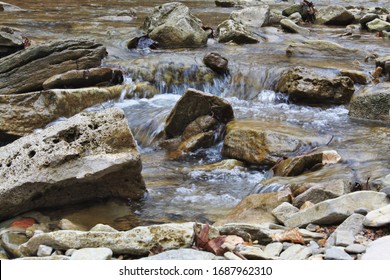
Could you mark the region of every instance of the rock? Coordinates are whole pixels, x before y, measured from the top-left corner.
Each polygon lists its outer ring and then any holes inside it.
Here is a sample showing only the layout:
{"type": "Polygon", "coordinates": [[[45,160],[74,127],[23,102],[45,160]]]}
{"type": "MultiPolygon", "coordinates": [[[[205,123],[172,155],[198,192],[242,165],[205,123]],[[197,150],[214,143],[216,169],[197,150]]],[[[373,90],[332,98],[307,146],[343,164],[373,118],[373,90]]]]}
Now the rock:
{"type": "Polygon", "coordinates": [[[66,205],[66,204],[112,197],[124,199],[137,199],[142,198],[145,192],[145,186],[141,173],[142,165],[139,153],[123,111],[117,108],[113,108],[102,111],[91,113],[82,113],[56,125],[48,128],[39,133],[23,137],[8,145],[0,148],[0,176],[3,180],[0,189],[0,220],[34,208],[66,205]]]}
{"type": "Polygon", "coordinates": [[[306,171],[311,170],[315,165],[322,164],[323,154],[320,152],[316,152],[314,153],[297,156],[284,159],[279,162],[273,167],[274,175],[277,176],[298,176],[306,171]]]}
{"type": "Polygon", "coordinates": [[[225,259],[229,260],[233,260],[237,261],[242,260],[242,259],[232,252],[229,251],[225,253],[224,254],[225,259]]]}
{"type": "Polygon", "coordinates": [[[354,213],[359,214],[365,216],[368,214],[368,210],[365,208],[359,208],[355,210],[354,213]]]}
{"type": "Polygon", "coordinates": [[[200,133],[191,137],[187,139],[183,139],[178,148],[176,152],[178,155],[182,154],[186,154],[192,151],[194,151],[200,148],[206,148],[211,147],[214,143],[214,135],[215,135],[213,131],[209,131],[209,132],[200,133]]]}
{"type": "Polygon", "coordinates": [[[60,88],[79,88],[97,86],[110,86],[123,83],[123,74],[121,70],[108,67],[101,68],[94,68],[82,70],[72,70],[65,73],[56,75],[51,77],[42,83],[45,90],[49,89],[60,88]]]}
{"type": "Polygon", "coordinates": [[[99,66],[103,58],[106,54],[106,49],[101,45],[89,40],[77,39],[79,40],[66,40],[58,41],[32,46],[22,51],[12,54],[0,59],[0,94],[16,94],[42,90],[43,88],[42,83],[54,75],[67,72],[71,70],[77,70],[91,68],[99,66]]]}
{"type": "Polygon", "coordinates": [[[268,5],[262,5],[264,6],[247,7],[243,9],[237,11],[233,11],[230,15],[230,19],[231,19],[247,27],[260,28],[268,24],[270,15],[270,9],[268,5]]]}
{"type": "Polygon", "coordinates": [[[242,237],[246,241],[257,241],[261,244],[265,244],[263,245],[269,244],[272,240],[272,235],[275,231],[271,230],[269,224],[257,224],[235,223],[229,223],[219,227],[220,233],[222,235],[236,235],[242,237]]]}
{"type": "Polygon", "coordinates": [[[96,225],[88,231],[93,232],[118,232],[117,230],[108,225],[100,224],[98,224],[96,225]]]}
{"type": "Polygon", "coordinates": [[[111,249],[107,248],[83,248],[78,250],[77,250],[72,253],[70,260],[110,260],[112,256],[113,253],[111,249]]]}
{"type": "Polygon", "coordinates": [[[362,260],[390,260],[390,250],[386,250],[385,248],[389,248],[390,246],[390,236],[386,236],[378,239],[372,242],[367,249],[365,254],[362,256],[362,260]]]}
{"type": "Polygon", "coordinates": [[[355,90],[353,81],[347,77],[334,77],[316,73],[311,69],[300,67],[293,67],[283,73],[276,87],[278,91],[288,94],[290,100],[294,102],[303,102],[313,104],[344,104],[349,102],[355,90]]]}
{"type": "Polygon", "coordinates": [[[292,215],[300,211],[299,210],[299,209],[287,202],[284,202],[272,210],[272,214],[277,218],[277,220],[284,224],[284,222],[288,220],[292,215]]]}
{"type": "MultiPolygon", "coordinates": [[[[137,82],[136,85],[136,87],[133,93],[135,93],[135,96],[138,98],[149,98],[147,99],[154,97],[159,91],[156,86],[148,82],[137,82]]],[[[134,97],[130,95],[129,97],[132,98],[134,97]]]]}
{"type": "Polygon", "coordinates": [[[309,258],[312,254],[312,250],[309,248],[301,245],[295,244],[294,244],[281,253],[280,258],[284,260],[304,260],[309,258]]]}
{"type": "Polygon", "coordinates": [[[342,249],[341,249],[337,247],[332,247],[328,249],[327,248],[325,255],[325,259],[328,260],[353,260],[353,258],[342,249]]]}
{"type": "Polygon", "coordinates": [[[1,234],[1,242],[2,246],[6,252],[8,252],[11,256],[15,258],[23,256],[19,248],[20,245],[28,241],[28,239],[23,233],[13,232],[11,231],[7,231],[1,234]]]}
{"type": "Polygon", "coordinates": [[[360,232],[361,232],[363,228],[363,224],[364,216],[359,214],[352,214],[352,215],[348,217],[345,221],[340,224],[337,228],[329,237],[326,242],[325,246],[328,247],[334,246],[336,243],[336,236],[339,231],[349,232],[354,236],[360,232]]]}
{"type": "Polygon", "coordinates": [[[390,62],[390,55],[386,55],[388,56],[381,56],[375,59],[376,68],[381,67],[384,72],[384,74],[389,74],[390,72],[390,70],[388,66],[390,62]]]}
{"type": "Polygon", "coordinates": [[[86,248],[98,248],[103,247],[111,249],[114,254],[128,254],[141,256],[146,255],[154,248],[161,248],[163,251],[182,248],[188,248],[192,246],[194,235],[194,223],[184,223],[182,224],[167,224],[144,227],[138,227],[128,231],[112,232],[93,232],[71,231],[57,231],[38,235],[33,237],[27,242],[20,246],[20,250],[26,255],[34,255],[38,249],[39,245],[44,244],[60,250],[67,250],[71,248],[77,249],[86,248]]]}
{"type": "MultiPolygon", "coordinates": [[[[216,163],[200,166],[197,167],[193,170],[200,171],[205,171],[209,172],[215,170],[231,170],[236,168],[241,169],[245,167],[245,166],[242,162],[232,159],[228,159],[216,163]]],[[[183,170],[186,171],[188,171],[188,169],[183,170]]]]}
{"type": "Polygon", "coordinates": [[[304,145],[305,141],[291,135],[277,131],[278,130],[272,131],[270,126],[265,127],[260,123],[249,123],[237,121],[228,123],[227,130],[222,151],[222,155],[226,157],[244,161],[252,164],[263,165],[274,165],[279,159],[296,151],[304,145]]]}
{"type": "Polygon", "coordinates": [[[280,22],[282,29],[290,33],[298,33],[304,35],[309,35],[310,31],[309,30],[299,26],[291,20],[289,19],[282,19],[280,22]]]}
{"type": "Polygon", "coordinates": [[[251,246],[240,246],[240,248],[239,253],[249,260],[271,260],[272,258],[260,248],[259,247],[251,246]]]}
{"type": "Polygon", "coordinates": [[[37,256],[40,257],[46,257],[51,255],[52,254],[53,248],[45,245],[41,245],[38,247],[37,256]]]}
{"type": "Polygon", "coordinates": [[[292,204],[296,207],[301,207],[307,200],[315,204],[323,201],[328,199],[332,199],[347,194],[347,188],[343,180],[333,180],[320,183],[308,183],[308,190],[297,196],[293,199],[292,204]]]}
{"type": "Polygon", "coordinates": [[[206,54],[203,59],[204,64],[211,69],[219,74],[224,74],[228,73],[229,69],[228,68],[228,60],[224,57],[217,53],[215,53],[211,52],[211,53],[206,54]]]}
{"type": "Polygon", "coordinates": [[[0,2],[0,11],[11,12],[22,12],[27,11],[19,7],[18,6],[3,2],[0,2]]]}
{"type": "Polygon", "coordinates": [[[181,249],[165,251],[156,255],[150,256],[145,258],[141,258],[141,260],[216,260],[220,258],[218,257],[213,254],[209,252],[202,251],[186,248],[181,249]]]}
{"type": "Polygon", "coordinates": [[[296,4],[294,5],[293,5],[283,10],[282,13],[283,16],[288,17],[295,13],[300,13],[301,11],[301,6],[300,4],[296,4]]]}
{"type": "Polygon", "coordinates": [[[236,1],[234,0],[216,0],[215,3],[217,7],[234,7],[236,5],[236,1]]]}
{"type": "Polygon", "coordinates": [[[390,108],[390,82],[386,82],[370,87],[366,87],[354,94],[351,99],[349,107],[349,115],[354,118],[364,119],[379,120],[389,122],[390,120],[390,116],[389,112],[390,108]]]}
{"type": "Polygon", "coordinates": [[[67,251],[66,249],[65,256],[67,256],[71,257],[73,254],[73,253],[77,251],[76,249],[68,249],[67,251]]]}
{"type": "Polygon", "coordinates": [[[388,205],[372,211],[367,214],[364,219],[363,224],[364,226],[369,227],[379,227],[384,226],[390,224],[390,204],[388,205]]]}
{"type": "Polygon", "coordinates": [[[246,197],[235,207],[228,213],[224,217],[217,220],[214,224],[215,226],[222,225],[229,223],[250,223],[257,224],[269,222],[272,223],[276,223],[277,222],[275,218],[270,211],[282,203],[289,201],[289,196],[286,196],[280,193],[265,193],[263,194],[253,194],[246,197]]]}
{"type": "Polygon", "coordinates": [[[353,244],[355,240],[355,238],[351,231],[343,230],[338,230],[335,235],[335,245],[337,246],[341,246],[346,247],[353,244]]]}
{"type": "Polygon", "coordinates": [[[101,88],[69,89],[55,89],[22,94],[8,95],[0,95],[0,125],[2,132],[11,135],[23,136],[31,133],[36,129],[45,127],[48,124],[61,117],[70,117],[91,106],[113,99],[118,99],[122,91],[127,88],[124,86],[113,86],[115,87],[101,88]]]}
{"type": "Polygon", "coordinates": [[[254,44],[259,42],[259,41],[252,32],[248,31],[244,25],[237,22],[233,20],[229,19],[230,20],[226,20],[219,25],[218,24],[217,30],[217,34],[218,42],[222,43],[226,43],[231,41],[237,44],[254,44]]]}
{"type": "Polygon", "coordinates": [[[354,22],[355,18],[353,14],[344,7],[342,6],[336,5],[328,6],[319,10],[316,16],[317,19],[316,22],[327,25],[338,25],[345,26],[354,22]]]}
{"type": "Polygon", "coordinates": [[[9,32],[0,31],[0,58],[4,57],[20,50],[24,48],[23,41],[22,37],[16,34],[8,33],[9,32]]]}
{"type": "Polygon", "coordinates": [[[190,88],[183,95],[178,101],[167,118],[166,122],[165,131],[168,138],[173,138],[177,136],[181,136],[186,128],[191,122],[195,121],[198,117],[208,115],[212,116],[220,122],[225,124],[234,118],[233,110],[230,104],[221,98],[190,88]]]}
{"type": "Polygon", "coordinates": [[[286,52],[287,56],[308,57],[339,57],[344,59],[351,58],[355,59],[358,56],[365,56],[357,49],[353,49],[345,47],[333,42],[321,40],[305,40],[307,41],[296,43],[292,43],[288,45],[286,52]]]}
{"type": "Polygon", "coordinates": [[[299,12],[295,12],[297,13],[291,14],[292,15],[288,16],[288,19],[292,21],[293,23],[297,24],[301,23],[303,19],[302,18],[301,14],[299,12]]]}
{"type": "Polygon", "coordinates": [[[67,219],[61,219],[58,225],[58,227],[62,230],[87,230],[81,226],[76,224],[72,222],[67,219]]]}
{"type": "Polygon", "coordinates": [[[352,254],[361,254],[365,252],[366,251],[366,247],[362,245],[358,244],[352,244],[348,246],[344,249],[345,251],[346,252],[352,254]]]}
{"type": "Polygon", "coordinates": [[[267,245],[264,250],[264,253],[272,258],[277,257],[279,257],[280,253],[281,253],[283,248],[283,244],[279,242],[274,242],[267,245]]]}
{"type": "Polygon", "coordinates": [[[368,83],[370,79],[368,75],[365,72],[361,71],[351,70],[347,70],[343,69],[345,70],[340,70],[340,76],[345,76],[350,78],[356,83],[364,85],[368,83]]]}
{"type": "Polygon", "coordinates": [[[313,223],[321,225],[328,224],[332,224],[344,221],[348,217],[353,214],[355,209],[360,207],[364,207],[370,210],[373,210],[388,205],[388,200],[385,194],[371,191],[359,191],[321,202],[311,207],[297,213],[290,217],[291,218],[284,224],[289,227],[298,227],[313,223]]]}
{"type": "Polygon", "coordinates": [[[152,40],[157,41],[160,48],[183,48],[187,47],[189,48],[202,47],[206,46],[208,34],[202,29],[202,25],[201,20],[191,14],[189,8],[183,4],[178,2],[171,2],[155,7],[152,14],[145,19],[144,24],[144,29],[152,40]]]}
{"type": "Polygon", "coordinates": [[[377,18],[371,21],[366,24],[368,29],[371,31],[390,31],[390,23],[377,18]]]}
{"type": "Polygon", "coordinates": [[[0,260],[7,260],[9,259],[7,254],[5,250],[0,246],[0,260]]]}
{"type": "Polygon", "coordinates": [[[359,22],[363,28],[367,28],[367,23],[368,23],[374,20],[379,18],[379,15],[371,13],[368,13],[364,15],[359,21],[359,22]]]}

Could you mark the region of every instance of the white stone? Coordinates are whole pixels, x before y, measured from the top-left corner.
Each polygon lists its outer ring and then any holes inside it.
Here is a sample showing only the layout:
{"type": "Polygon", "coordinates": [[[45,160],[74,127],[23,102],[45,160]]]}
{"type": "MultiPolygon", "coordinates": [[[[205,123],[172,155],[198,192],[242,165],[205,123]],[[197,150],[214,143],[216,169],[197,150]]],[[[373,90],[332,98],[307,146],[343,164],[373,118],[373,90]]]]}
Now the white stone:
{"type": "Polygon", "coordinates": [[[309,248],[301,245],[295,244],[285,250],[280,256],[281,259],[288,260],[304,260],[309,258],[312,254],[312,250],[309,248]]]}
{"type": "Polygon", "coordinates": [[[242,259],[238,257],[238,256],[231,252],[226,252],[224,255],[224,257],[228,260],[242,260],[242,259]]]}
{"type": "Polygon", "coordinates": [[[39,257],[43,257],[50,256],[52,254],[53,248],[48,246],[42,245],[40,245],[38,249],[37,256],[39,257]]]}
{"type": "Polygon", "coordinates": [[[363,222],[364,226],[371,227],[379,227],[384,226],[388,224],[390,224],[390,204],[388,205],[383,207],[372,211],[368,213],[365,217],[363,222]]]}
{"type": "Polygon", "coordinates": [[[330,235],[326,242],[326,247],[330,247],[335,245],[336,243],[336,234],[340,231],[349,231],[354,236],[363,230],[363,222],[364,216],[359,214],[352,214],[351,216],[346,219],[343,223],[339,225],[335,231],[330,235]]]}
{"type": "Polygon", "coordinates": [[[108,225],[100,224],[95,225],[92,229],[91,227],[90,232],[96,231],[99,232],[117,232],[119,231],[115,229],[108,225]]]}
{"type": "Polygon", "coordinates": [[[358,244],[353,244],[349,245],[349,246],[345,248],[345,250],[347,253],[356,254],[360,254],[365,252],[366,251],[366,247],[364,245],[358,244]]]}
{"type": "Polygon", "coordinates": [[[213,254],[209,252],[196,250],[187,248],[182,248],[184,249],[173,250],[169,250],[156,255],[144,258],[141,259],[144,260],[215,260],[220,258],[218,257],[213,254]]]}
{"type": "Polygon", "coordinates": [[[365,254],[362,256],[362,260],[390,260],[390,249],[389,251],[390,245],[390,236],[387,236],[380,238],[372,242],[367,249],[365,254]]]}
{"type": "Polygon", "coordinates": [[[292,215],[300,211],[299,210],[299,209],[287,202],[283,202],[283,203],[276,207],[276,208],[272,210],[272,214],[281,222],[284,224],[292,215]]]}
{"type": "Polygon", "coordinates": [[[70,259],[73,260],[110,260],[113,254],[112,250],[108,248],[82,248],[84,249],[77,250],[73,253],[70,259]]]}

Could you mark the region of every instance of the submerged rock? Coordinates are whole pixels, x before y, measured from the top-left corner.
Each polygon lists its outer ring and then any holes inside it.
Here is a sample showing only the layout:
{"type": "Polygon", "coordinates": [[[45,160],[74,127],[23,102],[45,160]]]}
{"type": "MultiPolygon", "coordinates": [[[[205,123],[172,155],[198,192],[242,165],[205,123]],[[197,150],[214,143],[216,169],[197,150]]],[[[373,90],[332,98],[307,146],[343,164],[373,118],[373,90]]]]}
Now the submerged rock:
{"type": "Polygon", "coordinates": [[[109,249],[115,254],[127,254],[143,256],[149,254],[150,250],[156,248],[160,248],[164,250],[169,250],[183,248],[188,248],[192,245],[194,236],[194,223],[184,223],[182,224],[171,224],[157,225],[145,227],[138,227],[128,231],[120,232],[93,232],[71,231],[58,231],[37,235],[33,237],[27,242],[21,245],[20,249],[24,255],[30,256],[36,254],[39,246],[43,244],[59,250],[90,248],[97,248],[104,247],[109,249]]]}
{"type": "Polygon", "coordinates": [[[100,66],[101,61],[106,54],[106,49],[101,45],[89,40],[77,39],[79,40],[68,40],[56,41],[49,43],[32,46],[26,49],[0,59],[0,94],[16,94],[42,90],[43,88],[43,82],[54,75],[60,74],[72,70],[77,70],[91,68],[100,66]]]}
{"type": "Polygon", "coordinates": [[[202,24],[200,20],[191,14],[189,8],[183,4],[178,2],[171,2],[155,7],[152,14],[145,19],[144,28],[150,38],[158,43],[160,48],[177,48],[188,47],[190,48],[206,46],[208,34],[202,29],[202,24]]]}
{"type": "Polygon", "coordinates": [[[0,95],[0,135],[1,132],[13,135],[23,136],[28,134],[39,128],[43,128],[51,122],[61,117],[70,117],[91,106],[111,100],[119,98],[123,90],[127,90],[125,86],[113,86],[115,87],[101,88],[67,89],[55,89],[22,94],[6,95],[0,95]]]}
{"type": "Polygon", "coordinates": [[[3,179],[0,189],[0,219],[8,217],[35,208],[65,205],[67,204],[110,197],[115,197],[125,199],[137,199],[142,198],[145,192],[145,185],[141,175],[142,164],[138,150],[122,110],[114,108],[99,112],[79,114],[68,120],[48,128],[37,134],[26,136],[0,149],[0,175],[3,179]]]}
{"type": "Polygon", "coordinates": [[[328,6],[319,10],[317,14],[317,18],[316,22],[327,25],[340,25],[345,26],[350,24],[354,22],[355,18],[353,14],[344,7],[342,6],[336,5],[334,6],[328,6]]]}
{"type": "Polygon", "coordinates": [[[294,67],[283,73],[276,87],[278,91],[288,94],[291,101],[296,102],[301,102],[319,104],[344,104],[349,102],[355,90],[353,81],[348,77],[333,77],[315,73],[312,69],[308,69],[303,67],[294,67]]]}
{"type": "Polygon", "coordinates": [[[230,19],[223,22],[219,25],[218,24],[217,33],[218,42],[222,43],[226,43],[231,41],[237,44],[252,44],[257,43],[260,41],[258,39],[253,33],[246,29],[246,27],[242,24],[233,20],[230,19]]]}

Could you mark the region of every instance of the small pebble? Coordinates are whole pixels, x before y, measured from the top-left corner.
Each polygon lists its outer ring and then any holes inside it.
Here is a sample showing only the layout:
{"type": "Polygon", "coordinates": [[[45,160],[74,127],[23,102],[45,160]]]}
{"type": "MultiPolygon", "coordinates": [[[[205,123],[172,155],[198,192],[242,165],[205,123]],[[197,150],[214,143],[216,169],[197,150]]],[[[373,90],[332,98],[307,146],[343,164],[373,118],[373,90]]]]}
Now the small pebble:
{"type": "Polygon", "coordinates": [[[355,210],[354,213],[364,215],[362,216],[366,216],[368,212],[368,209],[364,208],[359,208],[355,210]]]}
{"type": "Polygon", "coordinates": [[[318,227],[318,225],[312,224],[311,223],[307,225],[306,230],[313,232],[316,232],[318,227]]]}
{"type": "Polygon", "coordinates": [[[325,255],[325,259],[328,260],[352,260],[353,258],[342,249],[338,247],[332,247],[328,249],[327,248],[325,255]]]}
{"type": "Polygon", "coordinates": [[[345,248],[345,250],[347,253],[356,254],[360,254],[365,252],[366,251],[366,247],[360,244],[352,244],[345,248]]]}
{"type": "Polygon", "coordinates": [[[39,257],[46,257],[51,255],[53,250],[53,248],[45,245],[39,245],[37,255],[39,257]]]}

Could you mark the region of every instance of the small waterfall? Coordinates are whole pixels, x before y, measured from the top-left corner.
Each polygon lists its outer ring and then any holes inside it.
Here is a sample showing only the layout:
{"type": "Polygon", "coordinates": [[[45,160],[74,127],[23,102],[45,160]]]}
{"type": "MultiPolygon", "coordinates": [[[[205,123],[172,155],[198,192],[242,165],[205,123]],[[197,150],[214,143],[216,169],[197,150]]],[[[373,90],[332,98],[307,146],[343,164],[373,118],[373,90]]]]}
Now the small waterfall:
{"type": "Polygon", "coordinates": [[[133,81],[130,75],[124,75],[124,82],[123,82],[126,86],[122,91],[119,100],[119,102],[124,102],[125,98],[128,96],[132,96],[132,94],[136,89],[136,85],[133,81]]]}

